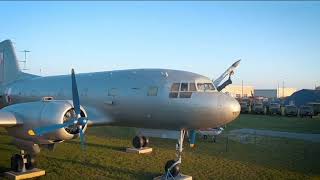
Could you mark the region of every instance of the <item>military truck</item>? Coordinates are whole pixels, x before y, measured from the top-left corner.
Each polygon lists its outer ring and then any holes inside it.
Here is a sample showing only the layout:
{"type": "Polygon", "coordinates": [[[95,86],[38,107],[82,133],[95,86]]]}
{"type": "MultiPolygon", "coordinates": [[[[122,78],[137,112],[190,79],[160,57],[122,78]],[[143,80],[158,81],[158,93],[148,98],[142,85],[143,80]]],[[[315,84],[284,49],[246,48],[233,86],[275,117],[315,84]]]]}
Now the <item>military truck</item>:
{"type": "Polygon", "coordinates": [[[305,106],[301,106],[300,109],[300,117],[304,117],[309,116],[311,118],[313,117],[314,113],[312,106],[304,105],[305,106]]]}
{"type": "Polygon", "coordinates": [[[297,116],[298,114],[298,108],[294,105],[286,105],[285,108],[285,115],[288,116],[297,116]]]}
{"type": "Polygon", "coordinates": [[[264,114],[264,106],[262,102],[257,102],[253,104],[253,108],[252,109],[253,113],[258,114],[264,114]]]}
{"type": "Polygon", "coordinates": [[[243,101],[240,102],[241,109],[241,113],[250,113],[251,111],[251,107],[247,102],[243,101]]]}
{"type": "Polygon", "coordinates": [[[269,114],[274,115],[272,114],[281,115],[281,108],[279,103],[277,103],[273,102],[275,103],[270,103],[269,108],[269,114]]]}
{"type": "Polygon", "coordinates": [[[314,114],[314,116],[316,116],[320,114],[320,102],[311,102],[307,104],[311,106],[312,106],[314,114]]]}

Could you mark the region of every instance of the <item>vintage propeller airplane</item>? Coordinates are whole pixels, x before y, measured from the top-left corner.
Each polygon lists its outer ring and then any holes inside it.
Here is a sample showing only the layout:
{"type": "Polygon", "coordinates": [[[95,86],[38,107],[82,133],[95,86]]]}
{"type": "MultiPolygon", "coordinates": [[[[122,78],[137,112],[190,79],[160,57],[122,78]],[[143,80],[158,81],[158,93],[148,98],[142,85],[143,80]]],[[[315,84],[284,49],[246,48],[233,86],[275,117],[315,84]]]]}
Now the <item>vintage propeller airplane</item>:
{"type": "MultiPolygon", "coordinates": [[[[214,83],[207,77],[190,72],[165,69],[139,69],[86,73],[76,75],[72,69],[71,76],[66,75],[43,77],[25,73],[20,71],[12,43],[9,39],[0,43],[0,106],[0,127],[4,127],[13,139],[13,143],[20,149],[25,151],[26,155],[16,154],[11,158],[12,170],[21,171],[25,168],[30,169],[34,167],[34,155],[40,152],[40,148],[47,148],[51,149],[58,143],[75,138],[80,137],[83,145],[85,130],[91,126],[122,126],[154,129],[175,130],[180,132],[177,149],[178,153],[177,160],[171,160],[166,163],[165,170],[167,174],[174,177],[178,175],[184,137],[187,131],[195,132],[196,129],[220,127],[236,119],[240,112],[240,105],[234,98],[219,91],[231,82],[230,78],[240,61],[236,62],[223,74],[214,83]],[[219,86],[224,78],[229,75],[229,80],[219,86]]],[[[133,140],[133,147],[140,148],[146,146],[149,140],[143,136],[135,136],[133,140]]]]}

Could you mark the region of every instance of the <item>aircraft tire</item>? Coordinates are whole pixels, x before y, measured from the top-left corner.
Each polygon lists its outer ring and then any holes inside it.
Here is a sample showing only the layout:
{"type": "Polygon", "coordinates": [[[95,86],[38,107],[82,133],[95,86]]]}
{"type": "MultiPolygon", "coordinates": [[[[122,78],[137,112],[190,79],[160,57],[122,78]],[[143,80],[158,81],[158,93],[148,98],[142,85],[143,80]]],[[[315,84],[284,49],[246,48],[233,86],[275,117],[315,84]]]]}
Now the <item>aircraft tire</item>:
{"type": "Polygon", "coordinates": [[[24,163],[23,160],[22,156],[18,154],[15,154],[15,155],[11,157],[11,169],[16,172],[21,172],[23,168],[24,163]]]}
{"type": "Polygon", "coordinates": [[[147,147],[149,144],[149,138],[148,137],[142,136],[143,142],[143,146],[141,147],[147,147]]]}
{"type": "Polygon", "coordinates": [[[203,135],[203,139],[206,140],[207,140],[208,136],[207,135],[203,135]]]}
{"type": "Polygon", "coordinates": [[[132,144],[135,148],[140,149],[142,146],[143,148],[144,143],[144,139],[140,136],[135,136],[132,141],[132,144]]]}
{"type": "Polygon", "coordinates": [[[27,158],[26,169],[29,170],[33,169],[36,165],[36,163],[35,158],[30,155],[31,154],[26,154],[25,156],[26,160],[27,158]]]}
{"type": "MultiPolygon", "coordinates": [[[[170,174],[174,177],[176,177],[180,172],[180,164],[175,165],[170,171],[170,174]]],[[[167,162],[165,166],[165,171],[167,174],[168,169],[177,161],[174,160],[171,160],[167,161],[167,162]]]]}

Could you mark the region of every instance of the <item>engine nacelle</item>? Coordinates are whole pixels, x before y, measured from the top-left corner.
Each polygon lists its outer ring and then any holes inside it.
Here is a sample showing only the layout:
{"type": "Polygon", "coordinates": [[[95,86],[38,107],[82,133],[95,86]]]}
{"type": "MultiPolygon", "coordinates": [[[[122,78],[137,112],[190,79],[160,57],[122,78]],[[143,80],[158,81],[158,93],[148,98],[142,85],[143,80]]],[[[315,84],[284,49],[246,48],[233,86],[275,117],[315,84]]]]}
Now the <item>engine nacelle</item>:
{"type": "MultiPolygon", "coordinates": [[[[78,130],[70,128],[62,128],[54,132],[42,135],[43,136],[31,136],[28,134],[28,130],[37,128],[44,127],[56,124],[61,124],[73,117],[74,112],[73,107],[72,101],[64,100],[44,100],[42,101],[23,103],[8,106],[2,109],[2,111],[7,111],[13,114],[17,120],[17,121],[22,122],[22,125],[9,128],[7,128],[8,133],[12,136],[21,139],[30,140],[38,144],[45,144],[57,142],[72,139],[78,136],[78,130]]],[[[87,117],[87,114],[81,106],[81,117],[87,117]]]]}

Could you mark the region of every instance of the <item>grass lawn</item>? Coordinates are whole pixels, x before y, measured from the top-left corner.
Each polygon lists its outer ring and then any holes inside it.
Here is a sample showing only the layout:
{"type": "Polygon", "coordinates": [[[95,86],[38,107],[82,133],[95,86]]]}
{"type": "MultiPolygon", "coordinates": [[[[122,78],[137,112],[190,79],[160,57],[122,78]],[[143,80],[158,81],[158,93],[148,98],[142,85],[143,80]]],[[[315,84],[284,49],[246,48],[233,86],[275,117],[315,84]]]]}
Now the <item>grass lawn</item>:
{"type": "MultiPolygon", "coordinates": [[[[258,138],[256,144],[242,144],[236,141],[228,140],[228,150],[226,153],[227,131],[231,129],[242,128],[249,128],[268,129],[297,132],[320,133],[320,119],[304,119],[246,115],[241,115],[240,118],[228,126],[225,134],[217,139],[217,143],[213,143],[199,139],[195,148],[189,148],[186,143],[183,156],[182,173],[191,175],[196,179],[315,179],[320,178],[320,143],[311,143],[302,141],[267,137],[258,138]]],[[[155,138],[151,138],[151,147],[155,148],[151,154],[145,155],[128,154],[124,152],[125,148],[131,146],[131,139],[135,132],[134,128],[104,127],[88,128],[86,150],[82,151],[78,139],[59,144],[53,152],[42,150],[38,157],[38,167],[46,170],[47,175],[41,179],[150,179],[162,173],[164,165],[166,161],[175,157],[175,141],[171,140],[155,138]]],[[[8,171],[10,164],[9,160],[13,152],[19,152],[14,146],[10,144],[11,137],[7,136],[4,129],[0,129],[0,172],[8,171]]]]}
{"type": "Polygon", "coordinates": [[[239,118],[227,125],[228,129],[229,130],[233,129],[246,128],[261,129],[266,130],[285,131],[289,132],[310,133],[320,133],[320,117],[310,118],[289,117],[281,116],[273,116],[259,115],[245,114],[241,114],[239,118]]]}

